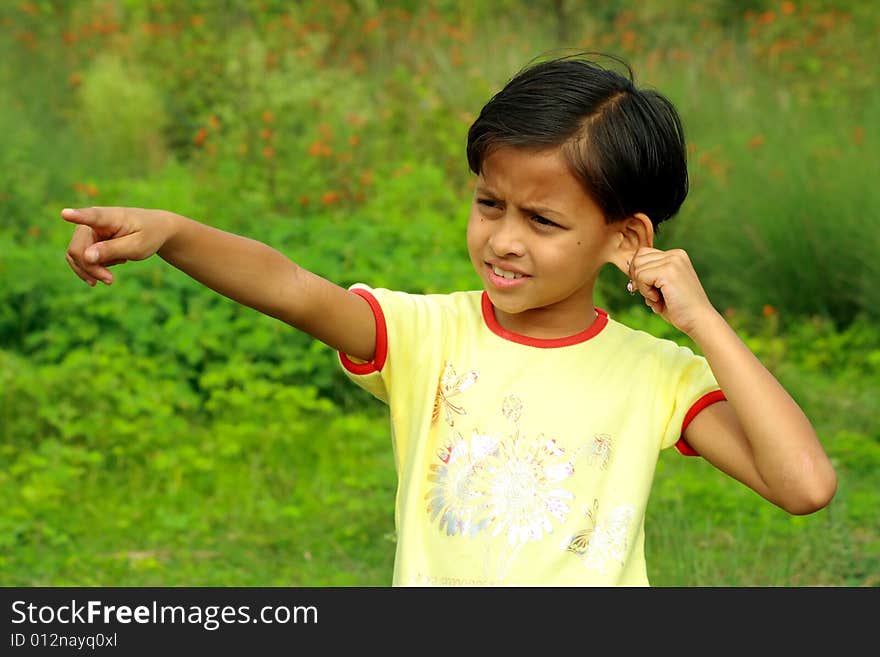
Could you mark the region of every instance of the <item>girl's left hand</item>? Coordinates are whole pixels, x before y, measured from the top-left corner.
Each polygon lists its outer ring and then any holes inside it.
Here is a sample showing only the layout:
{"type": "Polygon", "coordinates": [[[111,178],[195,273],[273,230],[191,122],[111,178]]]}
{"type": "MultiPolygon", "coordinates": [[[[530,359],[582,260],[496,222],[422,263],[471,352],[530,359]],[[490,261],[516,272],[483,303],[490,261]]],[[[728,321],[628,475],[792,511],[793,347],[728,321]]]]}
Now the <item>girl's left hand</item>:
{"type": "Polygon", "coordinates": [[[691,337],[703,319],[717,313],[704,290],[686,252],[680,248],[666,251],[648,247],[639,247],[629,264],[629,275],[639,293],[645,298],[646,303],[651,309],[677,328],[691,337]]]}

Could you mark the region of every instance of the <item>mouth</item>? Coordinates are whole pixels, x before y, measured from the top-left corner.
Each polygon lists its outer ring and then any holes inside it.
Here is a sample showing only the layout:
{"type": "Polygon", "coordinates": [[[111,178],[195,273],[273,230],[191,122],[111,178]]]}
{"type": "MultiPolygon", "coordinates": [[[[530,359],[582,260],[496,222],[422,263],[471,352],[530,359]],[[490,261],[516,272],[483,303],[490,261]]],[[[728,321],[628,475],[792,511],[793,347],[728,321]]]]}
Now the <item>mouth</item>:
{"type": "Polygon", "coordinates": [[[516,272],[508,270],[503,269],[495,265],[490,265],[493,272],[496,276],[499,276],[509,280],[521,278],[523,277],[523,274],[516,272]]]}
{"type": "Polygon", "coordinates": [[[524,283],[530,276],[521,272],[503,268],[495,264],[487,262],[486,264],[488,280],[496,287],[501,288],[510,288],[524,283]]]}

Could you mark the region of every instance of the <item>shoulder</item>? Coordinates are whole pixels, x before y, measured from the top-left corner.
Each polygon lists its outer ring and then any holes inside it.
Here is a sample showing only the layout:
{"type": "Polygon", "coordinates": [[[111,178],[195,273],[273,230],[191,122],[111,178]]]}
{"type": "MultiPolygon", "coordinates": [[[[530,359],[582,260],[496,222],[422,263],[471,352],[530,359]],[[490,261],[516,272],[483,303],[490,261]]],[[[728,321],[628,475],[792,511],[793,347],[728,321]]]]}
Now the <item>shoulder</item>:
{"type": "Polygon", "coordinates": [[[359,283],[349,287],[350,291],[367,299],[373,311],[379,333],[394,338],[395,342],[419,341],[431,334],[436,341],[438,335],[443,336],[453,332],[473,331],[478,330],[481,320],[481,291],[460,291],[448,293],[414,293],[380,287],[375,288],[359,283]]]}
{"type": "Polygon", "coordinates": [[[705,358],[687,346],[666,337],[659,337],[640,329],[635,329],[614,320],[610,319],[605,330],[607,350],[617,366],[633,372],[638,372],[644,381],[665,382],[670,385],[673,381],[680,382],[693,379],[701,380],[710,375],[711,371],[705,358]]]}
{"type": "Polygon", "coordinates": [[[481,290],[459,291],[448,293],[415,293],[378,287],[374,288],[361,283],[357,283],[349,287],[350,291],[376,300],[384,310],[398,309],[423,310],[472,314],[480,312],[481,290]]]}
{"type": "Polygon", "coordinates": [[[661,358],[687,357],[694,356],[694,352],[688,347],[680,344],[669,338],[658,337],[644,330],[633,328],[609,317],[607,326],[603,333],[609,341],[620,347],[636,350],[641,354],[651,354],[661,358]]]}

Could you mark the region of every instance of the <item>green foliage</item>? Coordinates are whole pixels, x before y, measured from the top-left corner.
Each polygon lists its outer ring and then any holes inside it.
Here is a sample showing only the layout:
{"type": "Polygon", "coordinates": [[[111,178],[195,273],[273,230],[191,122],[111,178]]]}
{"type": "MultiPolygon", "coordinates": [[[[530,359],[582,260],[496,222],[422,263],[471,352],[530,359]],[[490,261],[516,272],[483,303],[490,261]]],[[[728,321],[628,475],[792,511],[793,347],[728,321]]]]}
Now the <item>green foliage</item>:
{"type": "MultiPolygon", "coordinates": [[[[484,102],[523,64],[544,53],[573,47],[615,52],[632,62],[638,82],[663,90],[681,108],[690,145],[691,193],[679,216],[661,228],[658,247],[686,247],[713,301],[812,418],[838,470],[840,488],[830,508],[808,517],[790,517],[699,460],[664,452],[649,510],[647,559],[655,585],[879,585],[876,516],[880,439],[875,408],[880,386],[878,270],[877,161],[880,96],[876,93],[877,11],[870,3],[797,2],[597,2],[588,13],[576,2],[348,2],[88,0],[0,4],[0,274],[0,585],[383,585],[390,582],[393,553],[394,471],[386,418],[375,401],[345,379],[332,350],[276,321],[214,294],[155,258],[117,268],[114,286],[89,289],[70,273],[63,256],[72,228],[57,215],[63,206],[130,205],[167,208],[271,244],[304,266],[344,286],[357,282],[427,293],[478,286],[466,254],[464,231],[473,178],[464,159],[465,132],[484,102]]],[[[693,347],[692,343],[626,293],[624,275],[609,268],[600,279],[596,298],[617,320],[693,347]]]]}
{"type": "Polygon", "coordinates": [[[157,89],[147,81],[135,66],[112,54],[105,54],[95,59],[84,73],[78,92],[80,107],[72,120],[79,132],[79,139],[91,145],[86,157],[95,172],[112,171],[115,176],[146,173],[161,166],[165,158],[165,144],[163,136],[168,120],[162,98],[157,89]]]}
{"type": "Polygon", "coordinates": [[[210,584],[288,585],[389,583],[393,544],[384,538],[392,532],[393,468],[384,418],[366,415],[346,416],[310,388],[277,384],[257,376],[252,365],[241,359],[203,377],[211,396],[203,404],[156,360],[138,357],[121,347],[98,348],[91,352],[73,352],[59,364],[34,368],[27,360],[0,350],[2,389],[0,412],[0,488],[6,505],[0,519],[0,581],[4,585],[60,584],[112,585],[120,581],[159,585],[210,584]]]}
{"type": "MultiPolygon", "coordinates": [[[[876,124],[880,117],[880,97],[872,95],[855,111],[834,107],[839,119],[829,126],[823,113],[806,113],[796,103],[774,108],[772,122],[768,122],[766,109],[759,106],[737,111],[735,120],[729,109],[712,112],[739,125],[726,134],[723,142],[705,146],[699,138],[693,176],[696,202],[684,205],[681,217],[671,221],[664,244],[678,244],[689,251],[714,301],[722,308],[735,307],[757,313],[766,305],[779,309],[786,321],[817,314],[834,319],[838,326],[847,326],[861,314],[876,319],[880,296],[872,283],[880,274],[876,260],[870,254],[880,247],[880,218],[863,210],[880,204],[876,186],[864,184],[865,178],[880,175],[875,158],[865,157],[880,146],[876,136],[862,137],[859,126],[876,124]],[[716,202],[725,195],[737,199],[729,204],[716,202]]],[[[771,95],[774,90],[757,85],[756,94],[771,95]]]]}

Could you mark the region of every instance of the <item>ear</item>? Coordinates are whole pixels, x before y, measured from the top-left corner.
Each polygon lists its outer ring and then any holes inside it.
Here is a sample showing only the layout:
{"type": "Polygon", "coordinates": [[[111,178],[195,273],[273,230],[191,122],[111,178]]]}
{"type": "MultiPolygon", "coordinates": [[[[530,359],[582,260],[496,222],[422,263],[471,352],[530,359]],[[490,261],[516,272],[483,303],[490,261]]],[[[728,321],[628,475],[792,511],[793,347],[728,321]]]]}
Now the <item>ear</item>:
{"type": "Polygon", "coordinates": [[[653,224],[648,216],[643,213],[637,213],[614,225],[616,230],[614,250],[609,260],[628,277],[629,275],[629,264],[639,248],[644,247],[653,248],[654,234],[653,224]]]}

